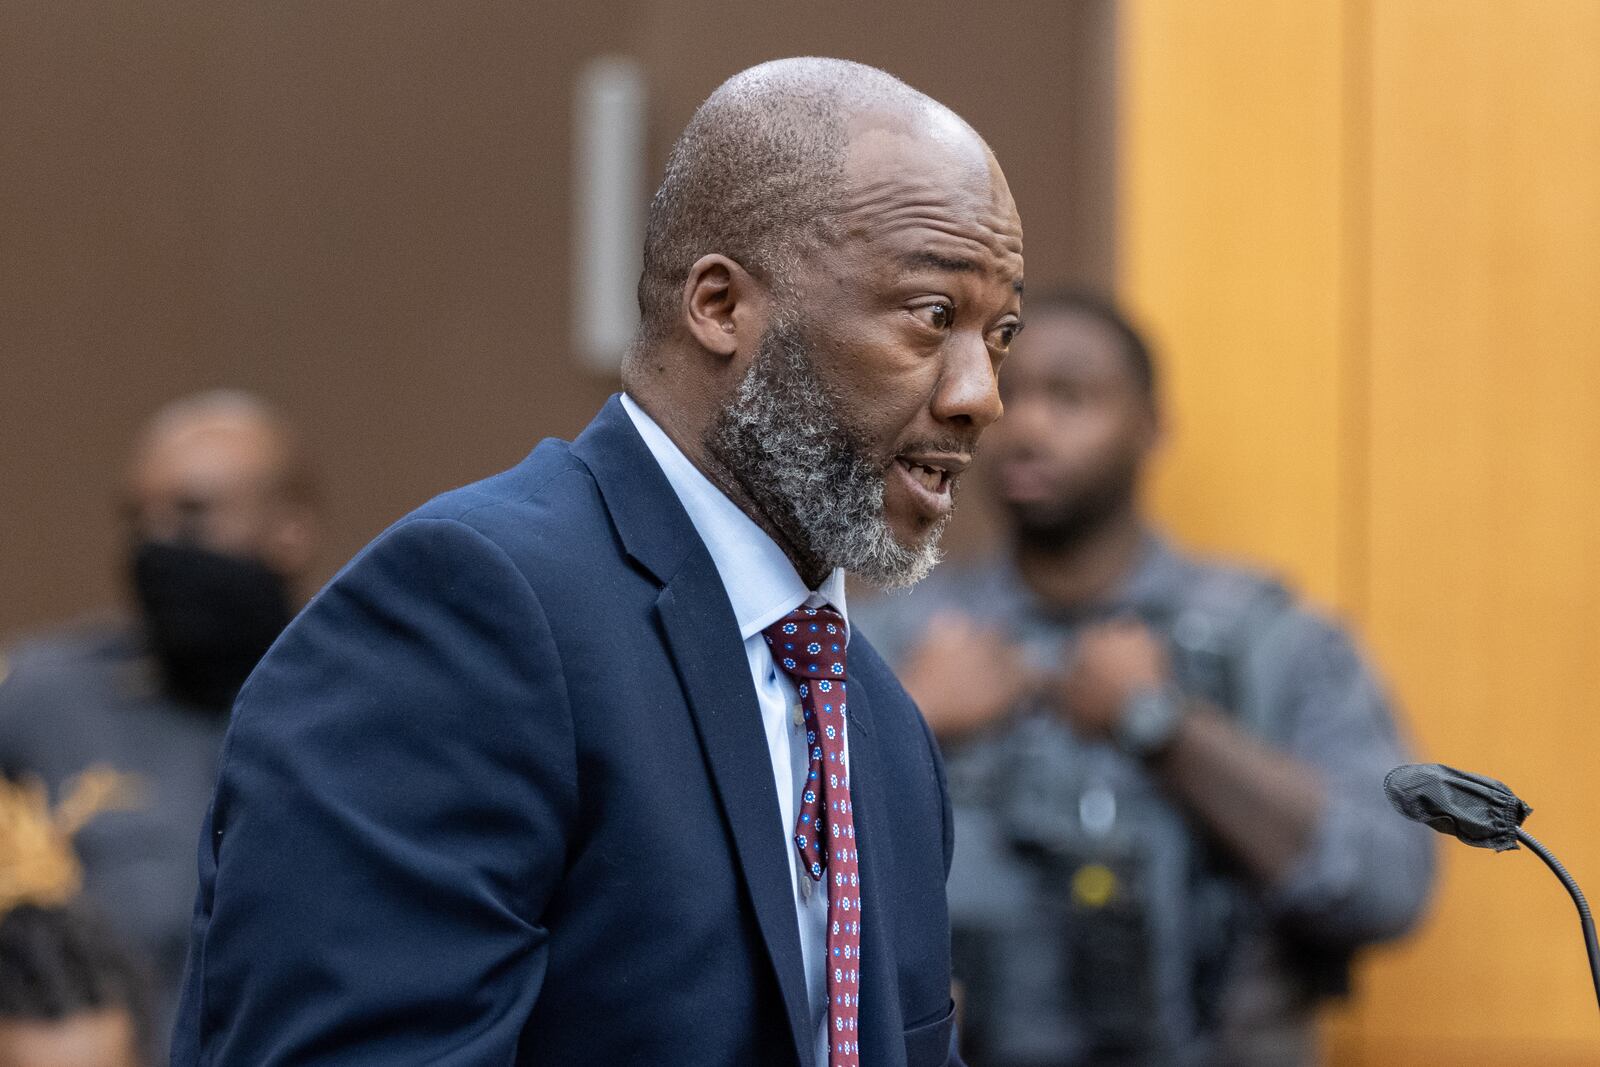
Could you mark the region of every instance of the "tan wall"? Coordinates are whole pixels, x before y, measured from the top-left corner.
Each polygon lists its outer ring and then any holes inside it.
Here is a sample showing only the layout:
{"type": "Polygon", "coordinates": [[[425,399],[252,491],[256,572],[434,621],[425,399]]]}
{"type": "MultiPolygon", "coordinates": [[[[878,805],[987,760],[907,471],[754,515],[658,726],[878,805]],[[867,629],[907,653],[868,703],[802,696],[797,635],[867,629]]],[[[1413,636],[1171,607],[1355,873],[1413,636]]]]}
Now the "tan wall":
{"type": "MultiPolygon", "coordinates": [[[[1600,661],[1600,199],[1600,6],[1585,0],[1408,0],[1404,3],[1246,0],[1219,6],[1130,0],[1122,29],[1124,180],[1120,188],[1121,286],[1170,351],[1180,426],[1157,497],[1163,513],[1192,540],[1269,559],[1356,618],[1391,676],[1426,755],[1505,778],[1537,808],[1529,826],[1593,889],[1600,884],[1600,840],[1593,828],[1600,661]]],[[[1600,1063],[1600,1031],[1572,905],[1553,878],[1526,852],[1499,857],[1449,843],[1438,909],[1418,939],[1376,957],[1360,976],[1360,995],[1330,1031],[1339,1064],[1553,1064],[1600,1063]]]]}
{"type": "Polygon", "coordinates": [[[163,400],[206,385],[245,384],[280,402],[302,423],[325,467],[332,508],[324,574],[390,520],[437,491],[515,462],[541,435],[575,433],[612,387],[569,358],[570,91],[581,63],[604,52],[636,55],[647,72],[652,157],[656,165],[697,102],[728,74],[761,59],[811,51],[885,65],[961,111],[988,137],[1005,164],[1026,219],[1030,281],[1109,280],[1111,268],[1111,3],[1034,0],[981,6],[952,2],[726,4],[697,0],[592,0],[218,4],[186,0],[131,4],[73,0],[0,0],[0,637],[112,602],[119,591],[114,496],[123,453],[139,420],[163,400]]]}

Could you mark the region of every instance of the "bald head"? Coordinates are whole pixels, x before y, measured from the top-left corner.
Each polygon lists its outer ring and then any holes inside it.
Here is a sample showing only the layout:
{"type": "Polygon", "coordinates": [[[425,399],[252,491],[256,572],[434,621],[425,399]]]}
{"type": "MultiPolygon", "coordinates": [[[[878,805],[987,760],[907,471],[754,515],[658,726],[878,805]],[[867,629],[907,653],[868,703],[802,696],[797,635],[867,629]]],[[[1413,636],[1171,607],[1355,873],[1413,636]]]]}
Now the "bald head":
{"type": "Polygon", "coordinates": [[[1022,230],[1004,175],[983,139],[949,109],[880,70],[840,60],[804,58],[759,65],[728,80],[701,106],[676,145],[650,213],[640,292],[643,329],[622,374],[625,388],[700,470],[774,539],[812,587],[836,567],[888,587],[915,581],[936,560],[938,536],[951,512],[953,488],[985,427],[1000,415],[996,371],[1021,323],[1022,230]]]}
{"type": "Polygon", "coordinates": [[[290,425],[262,400],[242,391],[218,390],[177,400],[160,409],[141,430],[129,468],[126,501],[127,518],[137,538],[162,541],[191,540],[215,551],[259,559],[289,578],[301,574],[312,559],[315,497],[311,467],[290,425]]]}
{"type": "Polygon", "coordinates": [[[983,153],[982,140],[949,109],[882,70],[840,59],[806,57],[773,61],[746,70],[727,80],[700,106],[672,150],[662,182],[650,206],[639,295],[644,341],[658,341],[672,332],[688,272],[698,258],[711,252],[726,255],[768,285],[781,289],[789,269],[803,254],[839,237],[840,188],[846,181],[850,143],[864,131],[887,125],[935,130],[943,137],[960,130],[983,153]]]}

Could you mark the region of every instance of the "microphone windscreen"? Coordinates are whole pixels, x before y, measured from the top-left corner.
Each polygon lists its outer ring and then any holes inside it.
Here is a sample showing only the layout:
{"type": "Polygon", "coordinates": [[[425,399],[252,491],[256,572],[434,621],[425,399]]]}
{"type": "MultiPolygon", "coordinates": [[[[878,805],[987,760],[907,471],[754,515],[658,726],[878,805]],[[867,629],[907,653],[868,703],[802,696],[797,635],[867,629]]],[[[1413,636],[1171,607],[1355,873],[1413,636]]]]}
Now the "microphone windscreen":
{"type": "Polygon", "coordinates": [[[1456,837],[1468,845],[1502,851],[1518,848],[1516,831],[1532,809],[1497,780],[1440,764],[1405,764],[1392,769],[1384,779],[1384,789],[1391,803],[1401,815],[1456,837]]]}

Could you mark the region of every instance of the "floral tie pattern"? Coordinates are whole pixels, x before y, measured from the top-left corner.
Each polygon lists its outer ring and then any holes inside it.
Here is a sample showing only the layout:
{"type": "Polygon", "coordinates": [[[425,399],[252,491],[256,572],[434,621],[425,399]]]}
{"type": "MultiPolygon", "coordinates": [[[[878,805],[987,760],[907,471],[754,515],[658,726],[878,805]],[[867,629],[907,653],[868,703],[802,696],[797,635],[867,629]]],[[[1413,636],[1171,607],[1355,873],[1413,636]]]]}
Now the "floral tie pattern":
{"type": "Polygon", "coordinates": [[[809,767],[794,835],[801,866],[816,882],[827,876],[828,899],[827,960],[829,1067],[860,1067],[858,1023],[860,978],[861,906],[859,867],[845,747],[847,629],[843,618],[830,607],[799,608],[762,631],[777,667],[795,681],[801,701],[809,753],[809,767]]]}

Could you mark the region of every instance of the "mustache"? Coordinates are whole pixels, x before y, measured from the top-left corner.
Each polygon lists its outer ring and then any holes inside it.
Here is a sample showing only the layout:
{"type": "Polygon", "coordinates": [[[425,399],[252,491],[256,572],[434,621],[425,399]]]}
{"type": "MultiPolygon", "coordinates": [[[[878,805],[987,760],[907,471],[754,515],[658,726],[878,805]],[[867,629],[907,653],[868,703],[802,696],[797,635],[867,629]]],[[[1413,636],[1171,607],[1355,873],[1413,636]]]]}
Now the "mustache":
{"type": "Polygon", "coordinates": [[[951,434],[934,437],[917,438],[897,443],[882,463],[885,468],[894,462],[897,456],[908,454],[944,453],[965,454],[975,461],[980,453],[978,435],[960,436],[951,434]]]}

